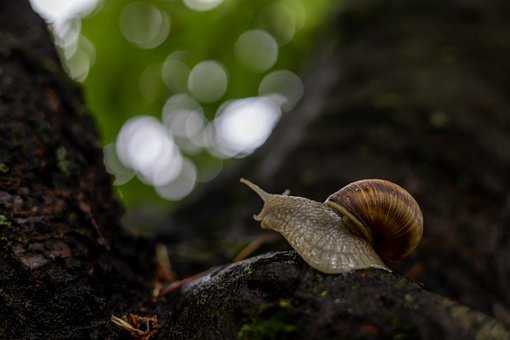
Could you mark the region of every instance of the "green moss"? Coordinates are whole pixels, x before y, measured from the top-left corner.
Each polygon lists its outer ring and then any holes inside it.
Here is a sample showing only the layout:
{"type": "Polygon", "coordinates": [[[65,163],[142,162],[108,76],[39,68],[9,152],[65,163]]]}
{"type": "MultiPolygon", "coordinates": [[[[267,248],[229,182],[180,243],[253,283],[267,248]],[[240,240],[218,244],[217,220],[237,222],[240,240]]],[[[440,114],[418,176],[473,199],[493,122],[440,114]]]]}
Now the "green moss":
{"type": "Polygon", "coordinates": [[[374,99],[374,104],[376,107],[383,108],[397,108],[403,105],[403,99],[399,94],[395,93],[384,93],[380,95],[379,95],[375,98],[374,99]]]}
{"type": "Polygon", "coordinates": [[[254,271],[254,270],[251,265],[250,263],[249,265],[245,267],[243,271],[244,271],[245,274],[249,275],[253,273],[254,271]]]}
{"type": "Polygon", "coordinates": [[[476,340],[502,339],[508,339],[509,334],[507,330],[500,324],[499,324],[493,320],[487,320],[483,325],[477,333],[476,336],[476,340]]]}
{"type": "Polygon", "coordinates": [[[297,329],[295,325],[286,322],[277,317],[275,317],[268,320],[258,320],[251,323],[244,324],[241,328],[238,334],[238,339],[248,339],[252,340],[271,339],[281,339],[287,337],[292,334],[296,332],[297,329]]]}
{"type": "Polygon", "coordinates": [[[0,215],[0,226],[5,227],[10,227],[11,225],[11,223],[8,218],[4,215],[0,215]]]}
{"type": "Polygon", "coordinates": [[[403,278],[402,278],[398,280],[395,285],[395,288],[399,289],[403,289],[407,287],[409,282],[408,281],[407,279],[403,278]]]}
{"type": "Polygon", "coordinates": [[[267,303],[262,303],[258,305],[258,314],[261,314],[272,307],[274,305],[267,303]]]}
{"type": "Polygon", "coordinates": [[[62,146],[57,149],[56,153],[57,163],[58,167],[63,174],[67,176],[71,175],[70,174],[70,162],[68,159],[67,150],[62,146]]]}
{"type": "Polygon", "coordinates": [[[208,298],[208,296],[207,293],[204,292],[200,294],[197,300],[196,300],[198,305],[207,305],[209,296],[208,298]]]}
{"type": "Polygon", "coordinates": [[[4,174],[8,172],[11,169],[4,163],[0,163],[0,173],[4,173],[4,174]]]}
{"type": "Polygon", "coordinates": [[[436,128],[443,128],[447,126],[449,124],[450,120],[449,116],[442,112],[434,112],[434,113],[430,115],[429,120],[431,125],[436,128]]]}
{"type": "Polygon", "coordinates": [[[286,299],[280,299],[278,302],[279,307],[282,308],[287,309],[285,308],[290,308],[291,306],[290,301],[286,299]]]}
{"type": "Polygon", "coordinates": [[[405,294],[404,298],[405,304],[408,307],[413,307],[414,305],[414,299],[412,295],[410,294],[405,294]]]}
{"type": "Polygon", "coordinates": [[[2,253],[7,254],[9,250],[10,252],[9,242],[8,238],[3,235],[0,234],[0,249],[6,250],[2,253]]]}

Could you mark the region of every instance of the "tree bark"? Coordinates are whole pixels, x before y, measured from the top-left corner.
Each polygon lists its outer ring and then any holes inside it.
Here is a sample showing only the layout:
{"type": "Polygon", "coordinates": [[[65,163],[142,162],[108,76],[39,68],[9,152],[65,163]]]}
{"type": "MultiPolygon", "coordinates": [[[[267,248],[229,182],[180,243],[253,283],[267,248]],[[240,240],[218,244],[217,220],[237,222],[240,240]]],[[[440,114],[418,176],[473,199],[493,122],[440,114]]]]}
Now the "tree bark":
{"type": "MultiPolygon", "coordinates": [[[[124,233],[119,224],[121,209],[112,195],[110,178],[103,169],[100,144],[93,123],[84,106],[79,90],[64,76],[43,22],[32,12],[27,1],[0,1],[0,216],[0,339],[113,339],[127,335],[111,324],[110,315],[157,315],[160,331],[152,337],[163,339],[359,337],[374,338],[509,338],[508,328],[492,318],[434,294],[398,274],[373,269],[340,275],[323,275],[310,268],[293,252],[272,252],[234,264],[226,264],[243,244],[257,235],[258,229],[250,217],[256,209],[256,198],[236,183],[242,174],[277,192],[290,187],[294,193],[320,200],[349,181],[363,177],[385,177],[408,187],[423,205],[427,230],[420,254],[400,269],[429,288],[504,320],[508,306],[508,237],[503,228],[508,217],[506,168],[510,159],[501,147],[509,143],[505,78],[510,74],[506,41],[509,25],[505,20],[505,1],[472,3],[428,1],[370,1],[347,2],[309,71],[307,97],[298,110],[284,117],[266,146],[199,193],[167,221],[167,233],[155,240],[139,240],[124,233]],[[155,301],[150,300],[156,266],[153,256],[154,241],[166,242],[178,273],[190,274],[217,264],[208,274],[155,301]]],[[[284,243],[262,248],[285,248],[284,243]]]]}
{"type": "Polygon", "coordinates": [[[85,109],[80,91],[64,74],[44,22],[32,12],[28,1],[1,1],[0,6],[0,269],[0,339],[64,339],[103,338],[113,333],[109,318],[114,311],[123,312],[147,295],[149,281],[144,278],[151,273],[140,265],[144,260],[144,252],[137,253],[136,243],[123,236],[119,224],[120,205],[112,198],[111,179],[104,171],[100,145],[93,121],[85,109]]]}
{"type": "Polygon", "coordinates": [[[342,275],[324,275],[310,268],[292,251],[265,254],[255,258],[213,270],[210,274],[184,289],[178,301],[169,300],[168,305],[171,312],[160,334],[161,339],[330,339],[363,339],[386,338],[419,339],[458,339],[462,337],[484,339],[506,339],[510,336],[507,329],[493,319],[429,292],[399,275],[380,270],[364,270],[342,275]]]}

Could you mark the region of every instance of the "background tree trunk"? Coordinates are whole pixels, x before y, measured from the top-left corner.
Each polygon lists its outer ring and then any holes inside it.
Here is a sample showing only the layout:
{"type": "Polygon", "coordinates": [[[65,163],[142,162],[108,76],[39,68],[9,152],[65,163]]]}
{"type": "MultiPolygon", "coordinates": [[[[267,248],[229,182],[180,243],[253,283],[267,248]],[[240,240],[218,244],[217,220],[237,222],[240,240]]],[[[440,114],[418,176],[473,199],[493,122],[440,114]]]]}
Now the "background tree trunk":
{"type": "MultiPolygon", "coordinates": [[[[159,241],[167,243],[175,269],[183,275],[230,261],[235,252],[260,231],[250,217],[257,209],[256,197],[237,184],[241,174],[276,192],[290,187],[295,194],[321,200],[351,180],[366,177],[387,177],[410,189],[424,208],[427,234],[418,255],[399,269],[411,278],[422,282],[427,289],[453,298],[506,322],[510,300],[507,289],[510,278],[509,236],[504,227],[510,217],[508,198],[509,133],[508,80],[510,73],[509,25],[505,18],[509,5],[504,1],[483,2],[401,1],[347,1],[308,72],[307,97],[297,111],[286,115],[265,147],[198,194],[170,218],[159,241]]],[[[429,292],[401,276],[373,269],[342,275],[323,275],[306,266],[293,252],[276,252],[212,270],[208,275],[153,303],[150,298],[154,278],[153,241],[133,239],[119,227],[120,208],[112,197],[111,180],[104,171],[97,134],[76,87],[63,75],[43,22],[31,10],[27,1],[0,2],[0,301],[0,338],[117,338],[122,333],[110,324],[110,316],[132,312],[159,316],[161,327],[158,338],[306,338],[316,333],[320,336],[440,338],[509,338],[508,330],[498,321],[429,292]]],[[[263,250],[285,248],[284,243],[267,245],[263,250]]]]}

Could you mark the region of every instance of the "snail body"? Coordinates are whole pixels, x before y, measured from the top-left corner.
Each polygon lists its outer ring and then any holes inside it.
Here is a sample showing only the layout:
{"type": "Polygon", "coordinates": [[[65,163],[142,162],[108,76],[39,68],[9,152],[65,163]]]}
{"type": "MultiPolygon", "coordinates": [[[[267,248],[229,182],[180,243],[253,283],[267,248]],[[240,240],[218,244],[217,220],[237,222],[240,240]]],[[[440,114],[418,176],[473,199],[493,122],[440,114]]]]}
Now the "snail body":
{"type": "Polygon", "coordinates": [[[260,213],[253,218],[261,223],[261,227],[279,232],[309,265],[323,273],[339,273],[364,268],[380,268],[389,270],[386,264],[394,264],[412,253],[421,239],[423,220],[419,206],[409,193],[394,183],[382,180],[365,180],[352,183],[333,194],[323,203],[301,197],[273,194],[268,193],[248,180],[240,180],[257,193],[265,203],[260,213]]]}

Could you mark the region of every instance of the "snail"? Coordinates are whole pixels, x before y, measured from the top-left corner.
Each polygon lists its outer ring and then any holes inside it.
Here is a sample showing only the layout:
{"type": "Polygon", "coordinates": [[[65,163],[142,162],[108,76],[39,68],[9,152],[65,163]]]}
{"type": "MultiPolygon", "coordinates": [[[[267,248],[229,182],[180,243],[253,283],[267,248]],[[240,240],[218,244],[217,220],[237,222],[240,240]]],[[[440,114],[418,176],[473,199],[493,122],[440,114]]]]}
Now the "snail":
{"type": "Polygon", "coordinates": [[[413,253],[421,240],[423,229],[423,217],[419,205],[406,190],[394,183],[385,180],[375,179],[360,180],[349,184],[331,195],[322,203],[301,197],[268,193],[252,182],[242,178],[241,182],[257,193],[263,201],[264,205],[260,213],[253,216],[255,220],[260,222],[262,228],[278,231],[310,266],[324,273],[340,273],[363,268],[380,268],[390,271],[389,266],[393,265],[413,253]]]}

